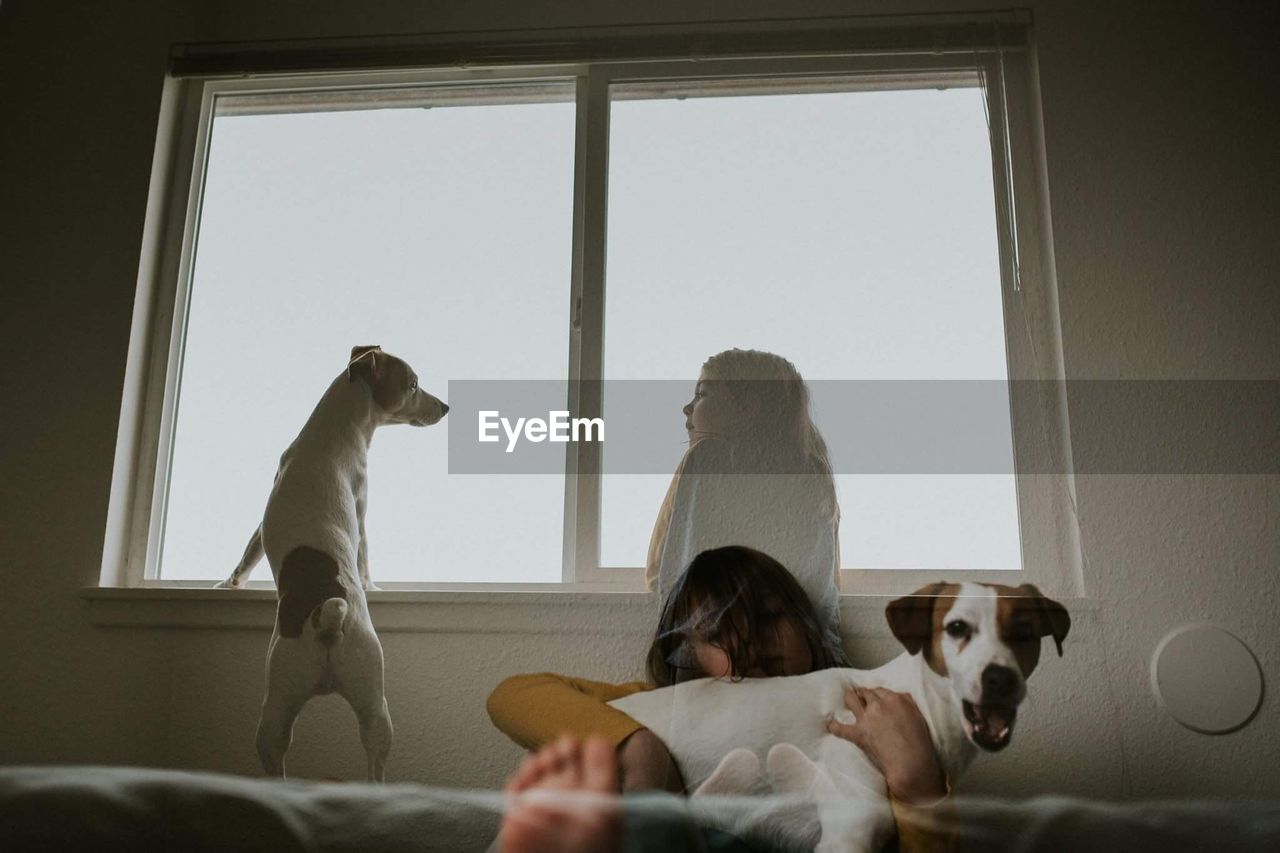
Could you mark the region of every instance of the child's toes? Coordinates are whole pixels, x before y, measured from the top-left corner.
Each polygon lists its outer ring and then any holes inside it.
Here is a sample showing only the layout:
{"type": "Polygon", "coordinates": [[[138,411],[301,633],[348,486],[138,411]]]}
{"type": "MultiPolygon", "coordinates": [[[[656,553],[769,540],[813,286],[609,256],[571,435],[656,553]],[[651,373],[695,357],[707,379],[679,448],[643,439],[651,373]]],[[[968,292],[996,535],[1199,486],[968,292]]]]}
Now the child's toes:
{"type": "Polygon", "coordinates": [[[575,738],[563,738],[554,745],[552,752],[553,763],[545,778],[547,787],[559,789],[579,789],[582,783],[582,742],[575,738]]]}
{"type": "Polygon", "coordinates": [[[541,775],[540,768],[539,754],[529,754],[524,757],[516,771],[508,779],[505,790],[510,793],[518,793],[525,790],[537,782],[541,775]]]}
{"type": "Polygon", "coordinates": [[[582,746],[582,786],[589,791],[605,793],[617,793],[620,789],[618,768],[615,748],[604,738],[591,738],[582,746]]]}
{"type": "Polygon", "coordinates": [[[508,784],[507,790],[516,793],[544,784],[548,779],[559,773],[562,762],[562,743],[558,741],[533,753],[527,754],[508,784]]]}

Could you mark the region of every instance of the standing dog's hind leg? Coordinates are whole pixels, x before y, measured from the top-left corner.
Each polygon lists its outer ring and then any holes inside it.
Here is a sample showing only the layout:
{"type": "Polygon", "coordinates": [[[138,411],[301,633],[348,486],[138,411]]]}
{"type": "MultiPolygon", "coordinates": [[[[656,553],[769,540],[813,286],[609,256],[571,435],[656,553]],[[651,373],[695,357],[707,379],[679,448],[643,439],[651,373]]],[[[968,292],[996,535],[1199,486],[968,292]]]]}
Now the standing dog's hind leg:
{"type": "Polygon", "coordinates": [[[227,580],[217,584],[214,588],[240,588],[253,569],[261,560],[264,554],[262,542],[262,528],[261,523],[255,530],[246,546],[240,561],[227,580]]]}
{"type": "Polygon", "coordinates": [[[356,710],[360,729],[361,739],[367,755],[369,781],[381,783],[385,782],[385,769],[393,738],[393,727],[386,702],[384,697],[376,707],[356,710]]]}
{"type": "Polygon", "coordinates": [[[345,699],[357,717],[361,739],[367,755],[369,781],[385,782],[385,767],[392,743],[393,728],[385,697],[384,686],[383,651],[370,627],[366,632],[358,629],[345,638],[330,654],[330,667],[336,678],[335,691],[345,699]],[[359,661],[359,666],[352,666],[352,661],[359,661]]]}
{"type": "Polygon", "coordinates": [[[259,758],[266,775],[278,778],[285,778],[285,757],[291,742],[294,723],[305,701],[288,701],[276,694],[268,693],[263,703],[257,734],[256,742],[259,758]]]}
{"type": "Polygon", "coordinates": [[[315,675],[302,666],[295,640],[281,640],[278,634],[273,636],[267,659],[267,690],[262,705],[256,741],[257,749],[264,771],[267,775],[281,778],[285,777],[285,757],[290,745],[295,721],[302,708],[314,694],[315,675]]]}

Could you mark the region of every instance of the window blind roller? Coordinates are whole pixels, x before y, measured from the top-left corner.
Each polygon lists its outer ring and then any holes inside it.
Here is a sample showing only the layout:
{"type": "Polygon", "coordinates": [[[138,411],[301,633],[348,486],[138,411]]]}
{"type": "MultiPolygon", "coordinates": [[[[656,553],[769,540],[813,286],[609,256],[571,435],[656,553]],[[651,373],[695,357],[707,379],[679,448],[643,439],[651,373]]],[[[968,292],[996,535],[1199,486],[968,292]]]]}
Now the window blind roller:
{"type": "Polygon", "coordinates": [[[962,17],[858,18],[846,17],[512,31],[481,31],[270,42],[176,44],[171,51],[170,71],[175,77],[264,75],[333,70],[362,70],[434,67],[528,65],[582,62],[623,62],[746,57],[808,57],[828,55],[962,55],[1024,50],[1030,41],[1026,13],[1006,12],[962,17]]]}

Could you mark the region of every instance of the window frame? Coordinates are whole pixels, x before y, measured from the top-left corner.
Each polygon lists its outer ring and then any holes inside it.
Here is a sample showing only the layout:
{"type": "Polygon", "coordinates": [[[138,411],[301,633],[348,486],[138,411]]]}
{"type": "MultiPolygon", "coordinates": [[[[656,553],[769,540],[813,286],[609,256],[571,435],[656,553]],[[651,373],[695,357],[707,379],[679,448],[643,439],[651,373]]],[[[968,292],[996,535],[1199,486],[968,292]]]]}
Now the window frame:
{"type": "MultiPolygon", "coordinates": [[[[1034,399],[1010,400],[1016,471],[1057,471],[1053,474],[1016,474],[1022,571],[963,570],[963,580],[1038,584],[1048,595],[1077,596],[1082,593],[1081,556],[1065,397],[1063,369],[1033,55],[1027,36],[1018,47],[939,48],[937,42],[904,49],[780,56],[760,55],[646,60],[633,57],[570,62],[243,74],[170,74],[165,81],[147,217],[102,576],[103,586],[198,586],[158,577],[185,329],[215,98],[227,95],[442,85],[574,80],[576,103],[571,274],[566,329],[569,335],[568,409],[578,417],[601,417],[602,393],[610,85],[617,83],[837,76],[858,77],[870,88],[900,88],[907,79],[925,85],[958,73],[984,75],[991,136],[1006,353],[1010,380],[1033,380],[1034,399]]],[[[643,568],[603,568],[599,565],[601,449],[597,443],[566,444],[562,577],[558,584],[386,584],[387,589],[578,589],[631,592],[643,589],[643,568]]],[[[939,578],[938,571],[866,568],[840,570],[844,594],[902,594],[939,578]]]]}

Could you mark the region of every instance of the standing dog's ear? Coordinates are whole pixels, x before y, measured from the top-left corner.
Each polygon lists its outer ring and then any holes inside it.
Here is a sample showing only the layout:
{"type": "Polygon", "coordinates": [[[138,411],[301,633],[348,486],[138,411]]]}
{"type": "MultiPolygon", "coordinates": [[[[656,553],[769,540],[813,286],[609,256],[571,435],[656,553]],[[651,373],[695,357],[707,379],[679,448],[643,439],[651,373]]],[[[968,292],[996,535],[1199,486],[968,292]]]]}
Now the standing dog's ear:
{"type": "Polygon", "coordinates": [[[937,582],[921,588],[909,595],[893,600],[886,608],[886,618],[894,635],[910,654],[917,654],[929,643],[933,632],[933,610],[938,594],[950,584],[944,582],[937,582]]]}
{"type": "Polygon", "coordinates": [[[376,345],[358,346],[352,348],[351,354],[347,370],[348,380],[354,380],[360,372],[367,372],[368,377],[373,380],[378,378],[380,370],[377,356],[381,353],[380,346],[376,345]]]}
{"type": "Polygon", "coordinates": [[[1027,608],[1036,613],[1039,637],[1052,636],[1059,656],[1063,655],[1062,643],[1069,631],[1071,623],[1069,614],[1063,605],[1043,595],[1035,585],[1023,584],[1017,588],[1023,595],[1035,599],[1027,608]]]}

